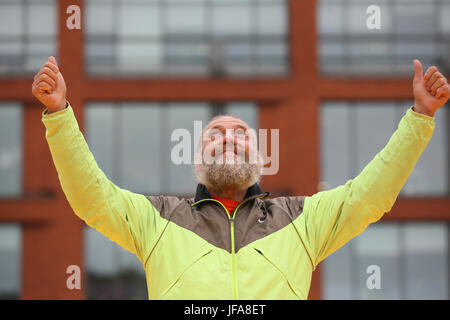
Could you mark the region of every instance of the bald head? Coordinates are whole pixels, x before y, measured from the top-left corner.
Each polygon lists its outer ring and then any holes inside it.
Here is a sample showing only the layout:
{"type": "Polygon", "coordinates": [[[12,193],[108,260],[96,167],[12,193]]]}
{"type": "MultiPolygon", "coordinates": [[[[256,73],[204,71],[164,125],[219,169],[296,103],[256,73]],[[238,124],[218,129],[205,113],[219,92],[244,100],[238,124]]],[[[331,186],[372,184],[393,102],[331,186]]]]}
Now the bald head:
{"type": "Polygon", "coordinates": [[[250,129],[250,128],[246,122],[233,115],[218,115],[211,119],[211,121],[205,126],[204,131],[208,130],[213,128],[220,127],[231,129],[236,129],[240,128],[244,130],[250,129]]]}

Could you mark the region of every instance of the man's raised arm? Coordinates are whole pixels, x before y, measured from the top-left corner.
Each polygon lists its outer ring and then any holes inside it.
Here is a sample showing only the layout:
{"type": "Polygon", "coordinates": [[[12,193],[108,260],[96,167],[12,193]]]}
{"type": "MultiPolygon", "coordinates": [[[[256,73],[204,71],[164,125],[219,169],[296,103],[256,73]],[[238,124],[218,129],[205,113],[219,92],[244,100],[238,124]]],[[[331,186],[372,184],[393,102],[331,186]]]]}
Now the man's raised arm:
{"type": "Polygon", "coordinates": [[[47,107],[42,114],[42,121],[46,128],[46,137],[62,188],[74,212],[90,226],[97,230],[126,249],[136,254],[139,259],[143,261],[148,250],[147,246],[152,243],[159,228],[159,214],[144,195],[136,194],[120,188],[112,183],[98,166],[79,128],[71,106],[66,100],[66,85],[54,57],[50,57],[36,75],[32,87],[32,94],[47,107]]]}
{"type": "Polygon", "coordinates": [[[415,74],[413,84],[415,101],[414,106],[407,110],[400,122],[397,129],[389,140],[387,144],[367,165],[355,179],[348,180],[345,184],[330,190],[319,192],[306,198],[303,210],[304,214],[300,215],[297,224],[301,228],[305,244],[312,258],[314,267],[321,261],[341,247],[352,238],[363,232],[368,225],[379,220],[385,213],[390,211],[403,187],[421,155],[432,136],[435,127],[434,118],[435,112],[447,102],[450,94],[450,87],[443,75],[439,73],[436,67],[430,67],[424,75],[420,61],[414,60],[414,67],[415,74]]]}

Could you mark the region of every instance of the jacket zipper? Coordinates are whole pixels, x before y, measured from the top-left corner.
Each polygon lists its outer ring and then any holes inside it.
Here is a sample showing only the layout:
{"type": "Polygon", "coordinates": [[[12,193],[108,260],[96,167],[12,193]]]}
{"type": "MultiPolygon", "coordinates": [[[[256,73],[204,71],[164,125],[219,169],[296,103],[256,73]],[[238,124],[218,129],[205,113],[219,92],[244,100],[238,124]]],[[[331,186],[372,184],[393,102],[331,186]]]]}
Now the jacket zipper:
{"type": "Polygon", "coordinates": [[[232,272],[233,294],[233,299],[238,300],[239,298],[238,293],[238,289],[236,271],[236,256],[235,249],[234,226],[234,222],[237,211],[242,205],[251,200],[258,198],[266,197],[269,194],[267,193],[264,194],[247,198],[236,207],[231,217],[230,216],[227,209],[220,201],[213,199],[204,199],[196,202],[192,204],[192,206],[205,201],[213,201],[218,203],[224,209],[228,219],[230,223],[231,243],[231,258],[232,272]]]}
{"type": "Polygon", "coordinates": [[[250,197],[238,204],[233,213],[231,218],[229,218],[230,223],[231,235],[231,249],[232,267],[233,289],[233,299],[237,300],[239,299],[238,290],[237,278],[236,271],[236,256],[235,249],[234,228],[234,222],[237,211],[242,205],[251,200],[264,197],[268,195],[266,192],[265,194],[256,196],[250,197]]]}
{"type": "Polygon", "coordinates": [[[191,205],[193,206],[199,203],[207,201],[213,201],[219,204],[225,211],[227,217],[230,223],[231,245],[231,258],[232,272],[233,294],[233,299],[236,300],[238,299],[237,288],[236,265],[235,267],[235,251],[234,230],[234,216],[238,208],[242,203],[239,204],[235,209],[231,218],[228,212],[228,211],[224,205],[219,201],[214,199],[205,199],[198,201],[191,205]]]}

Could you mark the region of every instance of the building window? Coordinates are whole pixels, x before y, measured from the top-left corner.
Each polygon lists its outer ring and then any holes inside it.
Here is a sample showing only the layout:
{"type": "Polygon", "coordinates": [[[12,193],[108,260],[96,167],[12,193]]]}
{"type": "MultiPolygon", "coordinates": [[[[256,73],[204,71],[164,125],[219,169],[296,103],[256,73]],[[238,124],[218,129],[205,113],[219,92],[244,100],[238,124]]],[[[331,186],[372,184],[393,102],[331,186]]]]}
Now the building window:
{"type": "Polygon", "coordinates": [[[118,76],[122,75],[169,76],[233,77],[246,76],[285,76],[288,72],[288,17],[286,0],[154,0],[117,0],[113,1],[87,0],[86,5],[86,66],[88,74],[92,76],[118,76]]]}
{"type": "Polygon", "coordinates": [[[32,75],[40,68],[50,55],[55,56],[56,48],[56,23],[57,15],[56,4],[54,0],[4,0],[0,2],[0,77],[32,75]]]}
{"type": "Polygon", "coordinates": [[[88,300],[122,299],[135,300],[144,300],[148,298],[145,272],[142,265],[135,255],[116,244],[92,228],[84,226],[84,240],[85,246],[84,253],[85,265],[87,272],[87,286],[86,291],[88,300]]]}
{"type": "Polygon", "coordinates": [[[22,241],[21,243],[22,235],[21,225],[13,223],[0,223],[0,299],[20,299],[21,293],[21,278],[22,264],[21,260],[22,254],[22,241]]]}
{"type": "Polygon", "coordinates": [[[408,76],[412,74],[413,66],[413,59],[419,58],[425,66],[435,65],[446,74],[450,69],[450,24],[447,17],[450,13],[450,5],[449,1],[435,0],[426,1],[410,0],[344,0],[319,0],[317,21],[319,36],[318,51],[320,55],[320,72],[325,75],[350,76],[408,76]],[[381,29],[368,29],[367,24],[367,18],[371,15],[365,12],[370,5],[377,5],[380,9],[381,29]]]}
{"type": "Polygon", "coordinates": [[[360,235],[353,239],[340,249],[328,257],[324,262],[324,277],[323,285],[324,299],[349,299],[353,300],[362,299],[399,299],[403,300],[412,299],[434,299],[445,300],[449,299],[449,225],[445,222],[427,222],[387,223],[382,222],[371,225],[360,235]],[[378,286],[373,277],[376,273],[380,276],[378,286]]]}
{"type": "Polygon", "coordinates": [[[22,105],[17,102],[0,102],[0,197],[16,197],[22,195],[22,164],[23,160],[22,145],[22,136],[23,132],[22,123],[22,105]]]}
{"type": "MultiPolygon", "coordinates": [[[[320,189],[328,189],[336,187],[357,176],[374,157],[379,152],[383,149],[398,126],[407,109],[413,105],[413,101],[399,102],[367,102],[325,101],[321,107],[321,182],[320,189]]],[[[445,107],[438,110],[435,115],[435,129],[432,137],[425,150],[420,157],[413,171],[401,191],[399,196],[447,196],[449,192],[449,134],[448,121],[449,113],[445,107]]]]}

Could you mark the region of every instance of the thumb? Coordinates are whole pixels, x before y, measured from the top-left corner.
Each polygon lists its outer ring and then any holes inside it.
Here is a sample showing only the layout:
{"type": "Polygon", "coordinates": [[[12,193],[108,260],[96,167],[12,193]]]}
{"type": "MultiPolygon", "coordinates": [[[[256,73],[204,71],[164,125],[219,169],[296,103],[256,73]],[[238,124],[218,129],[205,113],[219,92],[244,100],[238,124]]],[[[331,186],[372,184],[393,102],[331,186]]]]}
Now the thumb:
{"type": "Polygon", "coordinates": [[[423,68],[421,62],[417,59],[415,59],[414,62],[414,81],[421,81],[423,78],[423,68]]]}
{"type": "Polygon", "coordinates": [[[50,56],[48,59],[48,61],[57,66],[58,65],[56,60],[54,56],[50,56]]]}

